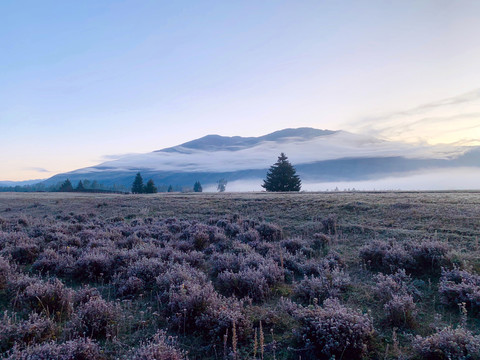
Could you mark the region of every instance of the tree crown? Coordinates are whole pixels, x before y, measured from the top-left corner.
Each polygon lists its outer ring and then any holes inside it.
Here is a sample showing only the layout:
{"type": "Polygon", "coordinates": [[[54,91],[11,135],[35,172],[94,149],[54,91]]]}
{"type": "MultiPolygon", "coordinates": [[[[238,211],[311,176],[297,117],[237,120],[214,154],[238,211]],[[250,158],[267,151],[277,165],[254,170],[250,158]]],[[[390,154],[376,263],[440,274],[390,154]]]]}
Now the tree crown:
{"type": "Polygon", "coordinates": [[[296,170],[288,160],[287,156],[282,152],[278,158],[277,162],[271,166],[267,173],[266,178],[261,186],[267,191],[277,192],[286,191],[300,191],[301,187],[301,181],[299,177],[296,173],[296,170]]]}

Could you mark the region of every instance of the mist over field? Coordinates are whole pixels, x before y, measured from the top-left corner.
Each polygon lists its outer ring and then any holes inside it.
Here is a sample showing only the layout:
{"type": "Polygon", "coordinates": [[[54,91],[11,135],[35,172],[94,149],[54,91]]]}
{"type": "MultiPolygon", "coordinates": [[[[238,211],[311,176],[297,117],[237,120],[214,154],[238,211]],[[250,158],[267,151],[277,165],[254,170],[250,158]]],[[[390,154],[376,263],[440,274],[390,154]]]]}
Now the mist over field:
{"type": "MultiPolygon", "coordinates": [[[[310,181],[306,180],[302,181],[302,190],[311,192],[320,191],[342,191],[346,190],[367,191],[398,191],[396,190],[409,191],[474,190],[479,188],[480,180],[480,168],[467,168],[443,169],[432,169],[427,171],[388,176],[380,179],[376,179],[357,181],[343,181],[321,182],[310,181]]],[[[249,191],[260,191],[264,190],[261,186],[263,179],[242,180],[229,182],[227,187],[228,191],[238,192],[249,191]]],[[[217,191],[216,186],[211,186],[205,187],[204,191],[211,192],[217,191]]]]}

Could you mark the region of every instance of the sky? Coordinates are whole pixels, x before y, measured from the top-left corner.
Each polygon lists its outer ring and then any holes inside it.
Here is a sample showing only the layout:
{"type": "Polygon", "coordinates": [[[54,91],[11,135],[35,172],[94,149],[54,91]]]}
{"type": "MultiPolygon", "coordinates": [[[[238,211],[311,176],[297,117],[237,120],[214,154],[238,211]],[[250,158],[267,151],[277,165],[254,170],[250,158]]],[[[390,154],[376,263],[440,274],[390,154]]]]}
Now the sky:
{"type": "Polygon", "coordinates": [[[176,145],[208,134],[258,136],[281,129],[304,126],[369,134],[385,139],[412,143],[480,145],[480,2],[463,0],[343,1],[324,0],[260,1],[149,1],[93,0],[71,1],[1,0],[0,5],[0,180],[21,180],[46,178],[55,174],[97,164],[119,154],[144,153],[176,145]]]}

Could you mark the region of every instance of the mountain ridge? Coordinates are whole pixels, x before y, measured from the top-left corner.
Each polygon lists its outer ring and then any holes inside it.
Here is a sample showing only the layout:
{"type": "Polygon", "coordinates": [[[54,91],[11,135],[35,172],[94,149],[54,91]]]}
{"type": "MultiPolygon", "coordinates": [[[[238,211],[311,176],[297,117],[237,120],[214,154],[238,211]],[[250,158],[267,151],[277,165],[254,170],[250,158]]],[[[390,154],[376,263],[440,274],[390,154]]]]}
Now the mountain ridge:
{"type": "Polygon", "coordinates": [[[270,166],[274,163],[280,152],[285,152],[304,182],[354,181],[385,178],[390,176],[405,176],[410,173],[416,172],[465,167],[473,167],[480,168],[480,148],[416,145],[389,141],[371,136],[352,133],[340,130],[324,130],[304,127],[285,129],[257,137],[209,135],[175,146],[143,154],[130,154],[89,167],[55,175],[42,182],[46,185],[52,185],[64,181],[68,178],[74,183],[84,179],[95,180],[108,186],[121,185],[129,189],[136,173],[140,171],[145,179],[153,179],[158,186],[174,185],[178,188],[189,188],[196,181],[213,188],[218,180],[223,178],[230,182],[247,181],[261,182],[270,166]]]}

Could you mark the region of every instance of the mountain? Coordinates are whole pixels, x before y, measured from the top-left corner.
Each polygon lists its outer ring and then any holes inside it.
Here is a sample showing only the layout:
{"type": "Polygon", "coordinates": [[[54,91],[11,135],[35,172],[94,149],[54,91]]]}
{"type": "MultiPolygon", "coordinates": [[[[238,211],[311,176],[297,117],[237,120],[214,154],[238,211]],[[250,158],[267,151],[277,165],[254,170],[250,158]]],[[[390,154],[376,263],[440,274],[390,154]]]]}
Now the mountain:
{"type": "MultiPolygon", "coordinates": [[[[84,179],[95,180],[108,186],[116,184],[130,188],[136,173],[140,171],[144,179],[153,179],[157,185],[173,185],[179,188],[192,186],[195,181],[200,181],[204,187],[213,189],[218,180],[224,178],[230,183],[248,182],[252,184],[259,184],[253,188],[260,190],[260,184],[268,169],[276,160],[280,152],[285,152],[305,184],[310,183],[345,181],[358,181],[403,176],[414,173],[444,169],[472,167],[477,169],[480,165],[480,148],[471,147],[415,145],[399,142],[392,142],[365,135],[355,134],[343,131],[334,131],[309,128],[298,128],[281,130],[259,137],[250,137],[210,135],[173,147],[163,149],[144,154],[131,154],[91,167],[56,175],[45,181],[46,186],[57,183],[68,178],[74,183],[84,179]]],[[[237,189],[252,190],[241,186],[237,189]]]]}

